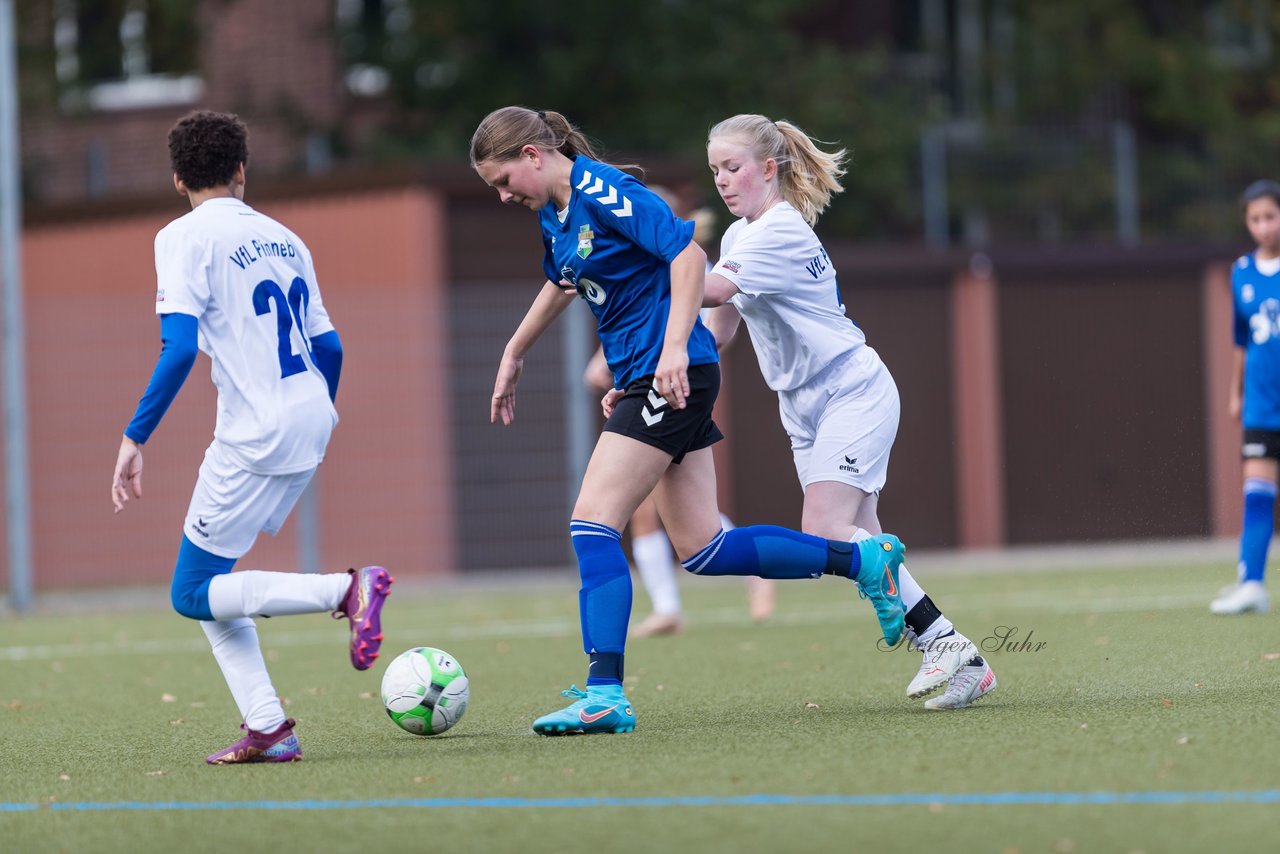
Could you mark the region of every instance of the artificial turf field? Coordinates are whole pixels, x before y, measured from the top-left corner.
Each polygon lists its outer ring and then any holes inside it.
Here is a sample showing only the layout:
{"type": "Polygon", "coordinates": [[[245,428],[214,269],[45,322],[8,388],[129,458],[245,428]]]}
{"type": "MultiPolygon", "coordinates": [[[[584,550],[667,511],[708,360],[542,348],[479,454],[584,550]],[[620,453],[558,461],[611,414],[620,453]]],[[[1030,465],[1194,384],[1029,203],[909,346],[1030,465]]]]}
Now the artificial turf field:
{"type": "MultiPolygon", "coordinates": [[[[239,718],[199,628],[164,609],[4,618],[0,625],[0,849],[13,852],[458,851],[704,851],[1131,852],[1268,850],[1280,845],[1280,636],[1275,617],[1213,618],[1205,607],[1229,569],[1175,565],[988,573],[918,572],[930,594],[977,643],[1001,626],[1018,628],[1008,642],[987,641],[1000,688],[968,711],[929,713],[903,693],[920,660],[917,653],[877,650],[875,617],[850,585],[830,578],[781,586],[776,616],[763,626],[750,623],[737,580],[692,578],[683,587],[689,627],[678,637],[634,641],[628,648],[626,688],[639,716],[637,731],[627,735],[543,738],[529,731],[530,720],[567,702],[557,692],[583,677],[574,580],[493,588],[398,585],[384,613],[385,656],[371,672],[357,673],[347,663],[344,626],[319,616],[258,621],[275,684],[297,724],[305,759],[298,764],[208,767],[202,757],[235,739],[239,718]],[[416,644],[444,647],[461,661],[472,681],[471,707],[455,730],[427,740],[398,731],[386,717],[377,694],[382,662],[416,644]]],[[[638,591],[636,617],[648,607],[638,591]]]]}

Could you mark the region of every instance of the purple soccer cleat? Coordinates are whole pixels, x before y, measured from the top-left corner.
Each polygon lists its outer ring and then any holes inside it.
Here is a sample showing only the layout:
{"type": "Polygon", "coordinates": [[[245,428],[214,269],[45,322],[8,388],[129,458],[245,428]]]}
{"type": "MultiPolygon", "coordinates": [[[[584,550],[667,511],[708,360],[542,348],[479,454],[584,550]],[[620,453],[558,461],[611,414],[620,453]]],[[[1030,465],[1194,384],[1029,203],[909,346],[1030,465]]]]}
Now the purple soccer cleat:
{"type": "Polygon", "coordinates": [[[378,656],[383,636],[380,625],[380,613],[394,579],[384,567],[371,566],[357,570],[347,570],[353,576],[348,591],[338,609],[333,612],[334,619],[349,618],[351,631],[350,654],[352,665],[358,670],[367,670],[378,656]]]}
{"type": "Polygon", "coordinates": [[[302,754],[297,737],[293,731],[295,720],[287,719],[272,732],[266,733],[250,730],[246,724],[241,724],[241,729],[245,730],[246,735],[225,749],[207,757],[206,762],[211,765],[219,765],[270,762],[292,762],[301,760],[302,754]]]}

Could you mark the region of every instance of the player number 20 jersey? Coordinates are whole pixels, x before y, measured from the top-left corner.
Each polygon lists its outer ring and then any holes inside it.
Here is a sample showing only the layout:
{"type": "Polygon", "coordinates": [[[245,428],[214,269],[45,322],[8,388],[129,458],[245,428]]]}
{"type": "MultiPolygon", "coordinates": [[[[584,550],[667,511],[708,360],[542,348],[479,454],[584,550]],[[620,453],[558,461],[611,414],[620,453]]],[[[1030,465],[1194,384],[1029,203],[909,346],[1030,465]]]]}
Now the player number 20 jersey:
{"type": "Polygon", "coordinates": [[[242,468],[257,474],[282,474],[307,470],[319,464],[338,417],[328,395],[328,387],[310,352],[310,339],[334,329],[321,300],[310,252],[297,236],[281,224],[232,197],[207,200],[158,232],[155,242],[157,281],[156,314],[185,313],[198,318],[199,348],[212,358],[212,379],[219,393],[214,438],[242,468]]]}

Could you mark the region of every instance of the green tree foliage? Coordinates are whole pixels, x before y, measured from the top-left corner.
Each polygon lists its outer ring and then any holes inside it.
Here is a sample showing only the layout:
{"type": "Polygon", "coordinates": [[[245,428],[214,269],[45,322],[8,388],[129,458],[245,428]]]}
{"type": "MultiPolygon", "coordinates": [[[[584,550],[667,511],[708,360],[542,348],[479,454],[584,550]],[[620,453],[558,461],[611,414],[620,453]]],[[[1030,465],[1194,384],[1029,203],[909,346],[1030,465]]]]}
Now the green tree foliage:
{"type": "MultiPolygon", "coordinates": [[[[681,156],[699,163],[705,156],[705,133],[713,123],[735,113],[752,112],[793,121],[818,138],[851,150],[849,188],[828,219],[829,226],[864,235],[889,234],[912,228],[917,218],[913,172],[920,111],[886,74],[890,54],[882,50],[853,52],[834,44],[804,43],[791,25],[797,15],[817,5],[810,0],[664,0],[588,4],[512,0],[408,0],[409,16],[389,27],[370,21],[346,34],[343,45],[347,60],[381,66],[390,72],[390,91],[399,110],[379,145],[379,157],[420,156],[465,157],[471,132],[488,111],[510,103],[561,111],[610,151],[634,158],[681,156]]],[[[705,191],[713,193],[708,174],[705,191]]]]}
{"type": "MultiPolygon", "coordinates": [[[[1080,138],[1101,137],[1112,122],[1126,121],[1136,132],[1143,236],[1156,239],[1214,236],[1236,238],[1240,232],[1235,196],[1252,179],[1280,172],[1280,4],[1265,0],[1078,0],[1068,4],[1019,0],[1013,4],[1018,29],[1016,75],[1019,97],[1015,113],[993,117],[994,128],[1070,126],[1080,138]]],[[[1083,208],[1096,212],[1104,208],[1113,191],[1107,157],[1095,157],[1092,169],[1069,169],[1040,189],[1070,204],[1092,198],[1083,208]]],[[[1091,228],[1079,221],[1074,233],[1089,235],[1091,228]]]]}

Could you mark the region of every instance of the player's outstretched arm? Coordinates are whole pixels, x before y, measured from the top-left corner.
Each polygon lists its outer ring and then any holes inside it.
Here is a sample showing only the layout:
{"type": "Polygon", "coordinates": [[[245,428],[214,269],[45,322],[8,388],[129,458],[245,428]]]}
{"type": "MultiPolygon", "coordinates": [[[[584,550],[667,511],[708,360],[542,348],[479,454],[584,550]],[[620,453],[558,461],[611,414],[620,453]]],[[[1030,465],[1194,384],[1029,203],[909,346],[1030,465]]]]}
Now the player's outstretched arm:
{"type": "Polygon", "coordinates": [[[702,307],[717,307],[723,305],[740,292],[739,288],[732,282],[717,273],[707,273],[705,282],[702,307]]]}
{"type": "Polygon", "coordinates": [[[123,509],[130,497],[141,498],[142,455],[140,446],[146,442],[173,401],[194,364],[198,348],[198,322],[196,317],[182,313],[169,313],[160,317],[162,349],[150,381],[129,424],[125,429],[113,476],[112,501],[117,513],[123,509]]]}
{"type": "Polygon", "coordinates": [[[708,311],[709,318],[706,324],[716,340],[717,350],[722,353],[727,346],[732,342],[740,325],[741,315],[732,304],[725,303],[708,311]]]}
{"type": "Polygon", "coordinates": [[[491,404],[490,421],[495,424],[500,418],[505,427],[514,422],[515,388],[523,368],[524,357],[547,328],[554,322],[573,300],[576,294],[571,291],[566,293],[560,286],[547,280],[519,326],[508,343],[499,366],[491,404]]]}
{"type": "Polygon", "coordinates": [[[495,423],[500,419],[505,427],[514,422],[515,390],[523,369],[523,356],[516,356],[508,350],[503,355],[497,373],[491,405],[490,422],[495,423]]]}
{"type": "Polygon", "coordinates": [[[140,446],[129,437],[123,436],[118,454],[113,477],[112,490],[112,502],[116,513],[122,511],[131,497],[142,499],[142,482],[143,458],[140,446]]]}

